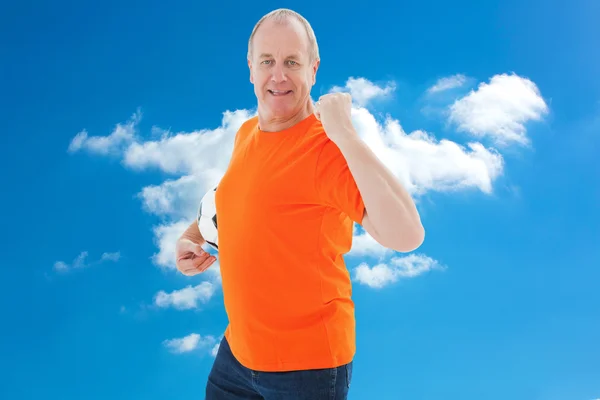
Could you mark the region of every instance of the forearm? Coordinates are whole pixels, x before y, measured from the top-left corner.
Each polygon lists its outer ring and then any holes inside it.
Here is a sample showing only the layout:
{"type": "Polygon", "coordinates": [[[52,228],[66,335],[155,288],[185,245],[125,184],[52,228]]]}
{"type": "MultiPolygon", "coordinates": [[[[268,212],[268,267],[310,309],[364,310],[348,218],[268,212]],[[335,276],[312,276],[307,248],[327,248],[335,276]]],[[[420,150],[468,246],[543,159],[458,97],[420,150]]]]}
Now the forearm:
{"type": "Polygon", "coordinates": [[[389,244],[394,248],[409,248],[418,247],[423,240],[424,232],[418,211],[410,195],[393,174],[358,136],[353,129],[348,127],[344,133],[335,136],[345,138],[336,140],[338,147],[345,158],[353,177],[362,196],[368,216],[369,221],[381,242],[389,244]]]}
{"type": "Polygon", "coordinates": [[[194,223],[191,223],[184,233],[182,234],[180,238],[185,239],[191,240],[192,242],[200,244],[204,244],[205,241],[200,232],[196,221],[192,222],[194,223]]]}

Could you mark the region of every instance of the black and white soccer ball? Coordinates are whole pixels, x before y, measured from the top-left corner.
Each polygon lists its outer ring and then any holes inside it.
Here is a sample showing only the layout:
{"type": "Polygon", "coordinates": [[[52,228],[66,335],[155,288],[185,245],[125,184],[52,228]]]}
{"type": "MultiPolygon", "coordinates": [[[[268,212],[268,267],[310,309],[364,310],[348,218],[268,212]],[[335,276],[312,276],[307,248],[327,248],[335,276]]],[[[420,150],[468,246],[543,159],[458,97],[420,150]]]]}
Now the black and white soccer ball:
{"type": "Polygon", "coordinates": [[[217,188],[216,186],[209,190],[203,197],[200,203],[197,214],[197,222],[200,233],[207,243],[216,250],[218,250],[218,241],[217,218],[215,200],[215,193],[217,188]]]}

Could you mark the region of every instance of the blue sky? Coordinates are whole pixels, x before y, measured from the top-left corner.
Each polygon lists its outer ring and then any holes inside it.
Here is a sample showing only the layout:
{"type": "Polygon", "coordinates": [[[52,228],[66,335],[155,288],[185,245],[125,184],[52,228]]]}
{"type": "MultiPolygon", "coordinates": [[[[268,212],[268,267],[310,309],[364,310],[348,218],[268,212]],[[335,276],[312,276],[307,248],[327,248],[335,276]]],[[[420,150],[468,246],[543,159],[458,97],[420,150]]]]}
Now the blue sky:
{"type": "Polygon", "coordinates": [[[459,399],[588,400],[600,397],[600,325],[598,288],[600,257],[600,170],[594,156],[600,149],[600,101],[599,2],[589,0],[567,2],[531,0],[377,3],[308,1],[300,3],[266,1],[240,4],[190,2],[125,1],[93,3],[58,1],[0,5],[0,110],[3,183],[2,280],[1,399],[128,399],[203,398],[205,381],[213,360],[211,353],[226,325],[217,269],[192,278],[177,273],[172,266],[173,239],[193,217],[198,199],[224,168],[235,127],[254,112],[255,102],[245,58],[248,35],[259,17],[277,7],[292,7],[307,17],[317,33],[322,61],[313,98],[339,87],[354,94],[354,116],[361,134],[411,190],[417,200],[427,234],[425,243],[413,254],[389,254],[359,231],[347,263],[353,277],[358,329],[358,350],[350,399],[459,399]],[[385,125],[386,117],[398,123],[397,137],[385,125]],[[430,90],[445,81],[445,90],[430,90]]]}

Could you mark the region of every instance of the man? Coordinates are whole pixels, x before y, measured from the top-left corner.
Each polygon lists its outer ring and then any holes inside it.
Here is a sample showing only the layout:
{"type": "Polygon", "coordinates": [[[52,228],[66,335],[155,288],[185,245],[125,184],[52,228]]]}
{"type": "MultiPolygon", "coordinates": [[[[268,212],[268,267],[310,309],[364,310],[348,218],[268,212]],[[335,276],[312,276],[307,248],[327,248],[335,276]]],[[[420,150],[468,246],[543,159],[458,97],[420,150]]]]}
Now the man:
{"type": "MultiPolygon", "coordinates": [[[[282,9],[269,13],[258,22],[250,37],[248,48],[248,66],[258,104],[258,116],[246,121],[237,132],[230,164],[216,191],[219,237],[219,254],[225,307],[230,320],[206,385],[206,400],[236,399],[295,400],[346,399],[350,387],[355,346],[355,324],[350,278],[342,256],[351,249],[353,222],[358,223],[383,246],[402,252],[415,250],[424,240],[424,230],[414,203],[396,179],[359,138],[351,122],[351,100],[348,94],[339,93],[322,96],[314,106],[309,95],[320,63],[317,42],[310,24],[300,15],[290,10],[282,9]]],[[[201,273],[215,262],[215,257],[202,251],[203,240],[194,221],[177,242],[177,267],[186,276],[201,273]]]]}

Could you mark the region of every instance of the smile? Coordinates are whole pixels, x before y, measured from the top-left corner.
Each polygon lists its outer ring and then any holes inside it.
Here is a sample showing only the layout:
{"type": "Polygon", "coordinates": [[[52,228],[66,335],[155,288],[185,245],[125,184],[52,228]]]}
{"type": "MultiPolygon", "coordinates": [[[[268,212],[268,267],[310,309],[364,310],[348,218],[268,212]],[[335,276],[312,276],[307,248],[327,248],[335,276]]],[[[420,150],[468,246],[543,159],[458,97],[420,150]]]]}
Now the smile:
{"type": "Polygon", "coordinates": [[[268,90],[268,92],[275,96],[283,96],[291,93],[293,91],[289,90],[285,91],[272,90],[268,90]]]}

